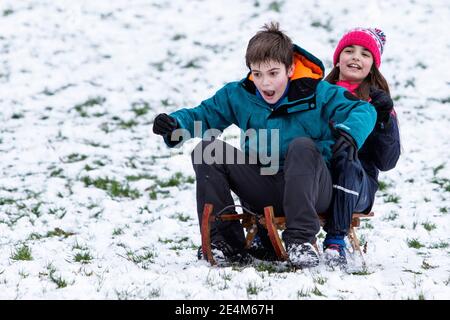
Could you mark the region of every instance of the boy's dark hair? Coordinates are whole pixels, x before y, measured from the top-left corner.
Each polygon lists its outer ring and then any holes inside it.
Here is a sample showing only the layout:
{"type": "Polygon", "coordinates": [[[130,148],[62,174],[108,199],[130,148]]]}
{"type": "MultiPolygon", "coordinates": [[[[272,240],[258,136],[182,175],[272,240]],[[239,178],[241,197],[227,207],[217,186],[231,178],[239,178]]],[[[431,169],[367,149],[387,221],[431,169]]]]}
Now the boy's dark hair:
{"type": "Polygon", "coordinates": [[[256,33],[250,40],[248,44],[245,58],[247,67],[250,69],[250,64],[269,62],[271,60],[282,63],[286,66],[286,70],[293,64],[293,44],[291,39],[279,29],[279,22],[271,22],[263,26],[262,30],[256,33]]]}

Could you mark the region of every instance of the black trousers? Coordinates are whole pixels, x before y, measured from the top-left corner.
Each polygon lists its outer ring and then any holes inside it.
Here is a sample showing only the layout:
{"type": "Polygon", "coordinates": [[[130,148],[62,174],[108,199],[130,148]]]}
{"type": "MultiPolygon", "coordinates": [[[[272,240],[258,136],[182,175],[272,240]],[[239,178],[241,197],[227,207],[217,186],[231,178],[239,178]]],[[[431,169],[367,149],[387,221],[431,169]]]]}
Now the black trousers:
{"type": "MultiPolygon", "coordinates": [[[[281,236],[286,244],[294,242],[301,243],[307,242],[314,243],[316,234],[320,231],[320,225],[317,213],[324,212],[330,206],[332,195],[332,182],[330,173],[322,156],[311,139],[307,138],[296,138],[290,144],[286,155],[283,169],[273,175],[261,175],[261,167],[256,164],[238,164],[236,160],[245,158],[242,152],[218,139],[211,142],[203,141],[197,145],[192,154],[192,160],[197,182],[197,207],[199,222],[201,224],[204,203],[211,203],[214,207],[213,214],[217,214],[221,209],[234,203],[231,191],[235,193],[243,203],[247,204],[255,211],[262,214],[265,206],[273,206],[276,215],[286,215],[286,229],[281,236]],[[205,161],[205,150],[216,150],[213,154],[214,160],[205,161]]],[[[242,248],[245,244],[244,231],[237,221],[216,223],[212,225],[211,236],[212,241],[223,239],[238,248],[242,248]]]]}
{"type": "Polygon", "coordinates": [[[323,229],[329,234],[332,235],[346,236],[350,227],[353,213],[356,212],[364,213],[370,210],[376,190],[376,185],[370,181],[371,177],[366,173],[361,163],[358,159],[352,161],[348,160],[347,151],[343,151],[331,160],[331,169],[333,185],[333,195],[331,204],[328,213],[327,221],[323,229]]]}

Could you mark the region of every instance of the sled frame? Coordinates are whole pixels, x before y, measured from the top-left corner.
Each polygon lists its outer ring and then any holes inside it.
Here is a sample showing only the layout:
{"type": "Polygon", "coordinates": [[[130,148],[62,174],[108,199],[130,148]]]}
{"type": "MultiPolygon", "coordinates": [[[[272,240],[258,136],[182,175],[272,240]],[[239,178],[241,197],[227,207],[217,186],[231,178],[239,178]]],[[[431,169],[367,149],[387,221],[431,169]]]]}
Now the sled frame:
{"type": "MultiPolygon", "coordinates": [[[[286,220],[284,216],[279,217],[275,216],[273,206],[268,206],[264,208],[264,215],[258,215],[247,212],[242,213],[220,214],[216,216],[212,215],[213,209],[213,205],[208,203],[204,205],[202,217],[201,233],[203,257],[213,266],[217,264],[212,254],[210,233],[211,227],[211,223],[215,222],[232,221],[239,221],[244,229],[246,229],[246,248],[249,248],[258,230],[258,223],[267,230],[269,238],[279,261],[286,261],[288,257],[286,250],[280,237],[278,232],[285,229],[286,220]]],[[[367,214],[359,213],[353,213],[350,227],[348,233],[348,238],[354,252],[358,252],[362,260],[363,266],[366,267],[363,251],[366,252],[366,247],[362,249],[355,229],[360,226],[360,220],[373,217],[375,213],[371,212],[367,214]]],[[[326,221],[326,214],[318,214],[321,227],[323,227],[326,221]]],[[[316,250],[319,251],[315,243],[316,250]]]]}

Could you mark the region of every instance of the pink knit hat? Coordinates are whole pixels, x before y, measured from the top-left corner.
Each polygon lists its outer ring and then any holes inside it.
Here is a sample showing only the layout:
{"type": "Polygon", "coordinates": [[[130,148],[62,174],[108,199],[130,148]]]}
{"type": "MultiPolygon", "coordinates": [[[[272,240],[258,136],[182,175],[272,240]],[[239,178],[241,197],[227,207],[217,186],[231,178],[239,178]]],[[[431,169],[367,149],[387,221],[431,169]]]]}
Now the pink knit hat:
{"type": "Polygon", "coordinates": [[[383,52],[383,48],[386,41],[386,37],[384,33],[379,29],[375,28],[355,28],[346,33],[339,42],[335,50],[333,58],[334,67],[337,63],[341,52],[345,47],[352,45],[359,45],[364,47],[369,50],[372,54],[377,68],[379,68],[381,61],[381,56],[383,52]]]}

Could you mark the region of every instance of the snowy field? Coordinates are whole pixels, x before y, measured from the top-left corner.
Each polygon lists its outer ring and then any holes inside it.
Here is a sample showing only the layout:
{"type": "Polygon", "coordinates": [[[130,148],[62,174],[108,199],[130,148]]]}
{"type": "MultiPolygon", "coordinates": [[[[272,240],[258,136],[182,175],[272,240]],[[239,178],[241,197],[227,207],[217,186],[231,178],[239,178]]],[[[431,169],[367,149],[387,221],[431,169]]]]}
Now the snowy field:
{"type": "MultiPolygon", "coordinates": [[[[0,299],[450,299],[450,37],[450,4],[448,0],[378,0],[374,1],[252,0],[104,0],[88,1],[38,0],[32,1],[0,0],[0,299]],[[374,219],[363,221],[357,233],[367,246],[367,269],[350,272],[327,269],[323,264],[311,270],[293,270],[283,264],[256,263],[252,266],[218,268],[197,260],[196,253],[200,238],[195,209],[195,181],[189,155],[198,140],[190,141],[176,151],[166,149],[161,138],[152,134],[152,121],[156,114],[196,105],[213,94],[225,83],[243,78],[247,72],[244,56],[248,40],[265,22],[277,20],[293,41],[322,59],[328,74],[335,44],[347,29],[358,26],[377,26],[386,32],[387,40],[381,70],[390,84],[400,122],[403,153],[396,169],[381,174],[382,190],[377,194],[374,219]]],[[[222,137],[232,143],[236,142],[237,128],[229,128],[222,137]]]]}

